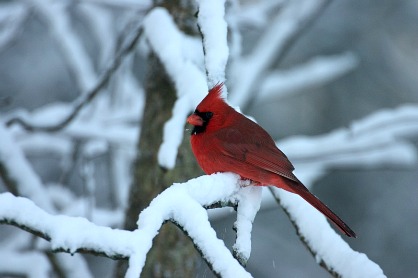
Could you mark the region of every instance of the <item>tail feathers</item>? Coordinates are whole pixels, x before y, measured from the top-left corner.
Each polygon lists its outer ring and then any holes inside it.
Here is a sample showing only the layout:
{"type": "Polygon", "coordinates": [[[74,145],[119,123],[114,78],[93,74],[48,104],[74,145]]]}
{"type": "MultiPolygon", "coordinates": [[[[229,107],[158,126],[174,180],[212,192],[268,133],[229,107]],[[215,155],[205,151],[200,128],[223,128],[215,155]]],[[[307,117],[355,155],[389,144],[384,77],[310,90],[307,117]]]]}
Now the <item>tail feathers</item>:
{"type": "Polygon", "coordinates": [[[310,193],[306,187],[300,184],[299,183],[297,187],[292,187],[292,189],[297,189],[292,191],[299,195],[315,208],[322,213],[331,221],[344,233],[349,237],[353,237],[355,238],[357,237],[354,231],[342,220],[323,203],[314,195],[310,193]],[[302,186],[303,188],[300,187],[302,186]]]}

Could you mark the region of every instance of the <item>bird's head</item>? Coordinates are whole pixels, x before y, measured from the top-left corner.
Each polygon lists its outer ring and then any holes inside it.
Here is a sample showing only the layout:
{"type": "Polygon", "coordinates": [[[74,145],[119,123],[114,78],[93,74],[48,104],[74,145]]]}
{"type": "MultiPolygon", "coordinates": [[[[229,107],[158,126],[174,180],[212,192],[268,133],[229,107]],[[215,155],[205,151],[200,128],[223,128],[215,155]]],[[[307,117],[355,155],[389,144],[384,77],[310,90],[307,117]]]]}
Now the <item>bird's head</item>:
{"type": "Polygon", "coordinates": [[[192,135],[201,133],[215,128],[221,126],[224,121],[227,112],[229,107],[226,103],[222,97],[222,93],[223,83],[219,83],[209,90],[208,94],[200,103],[196,108],[193,114],[188,117],[187,120],[188,123],[194,126],[192,131],[192,135]]]}

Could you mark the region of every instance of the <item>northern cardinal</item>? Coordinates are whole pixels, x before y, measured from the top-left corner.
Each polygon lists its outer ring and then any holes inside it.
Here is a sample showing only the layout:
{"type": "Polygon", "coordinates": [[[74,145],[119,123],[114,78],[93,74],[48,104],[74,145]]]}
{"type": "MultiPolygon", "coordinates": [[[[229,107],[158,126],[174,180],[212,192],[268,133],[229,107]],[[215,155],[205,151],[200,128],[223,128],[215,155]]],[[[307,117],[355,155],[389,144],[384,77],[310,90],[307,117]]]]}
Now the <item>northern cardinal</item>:
{"type": "Polygon", "coordinates": [[[273,139],[261,126],[239,113],[226,103],[221,96],[223,84],[222,82],[211,89],[208,94],[199,104],[193,114],[187,118],[187,122],[194,126],[191,135],[191,146],[198,163],[206,174],[210,174],[218,172],[232,172],[238,174],[244,179],[249,179],[256,185],[266,186],[272,185],[299,195],[310,204],[322,213],[330,220],[344,233],[350,237],[356,237],[355,233],[334,213],[305,187],[292,172],[294,167],[283,152],[277,148],[273,139]]]}

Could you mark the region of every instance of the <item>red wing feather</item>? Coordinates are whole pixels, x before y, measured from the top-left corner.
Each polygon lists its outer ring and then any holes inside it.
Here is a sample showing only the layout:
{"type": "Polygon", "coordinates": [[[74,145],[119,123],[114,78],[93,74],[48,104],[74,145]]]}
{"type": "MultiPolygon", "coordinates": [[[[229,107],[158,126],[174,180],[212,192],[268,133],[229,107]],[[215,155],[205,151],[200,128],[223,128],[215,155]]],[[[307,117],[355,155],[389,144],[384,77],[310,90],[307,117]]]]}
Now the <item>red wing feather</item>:
{"type": "Polygon", "coordinates": [[[215,145],[220,147],[221,152],[225,155],[241,163],[246,164],[245,169],[249,165],[259,170],[267,171],[284,177],[297,182],[300,182],[293,173],[294,167],[283,152],[282,152],[276,147],[274,142],[268,134],[268,138],[264,135],[259,133],[244,134],[238,130],[230,129],[226,129],[222,130],[219,130],[216,135],[217,142],[215,145]]]}

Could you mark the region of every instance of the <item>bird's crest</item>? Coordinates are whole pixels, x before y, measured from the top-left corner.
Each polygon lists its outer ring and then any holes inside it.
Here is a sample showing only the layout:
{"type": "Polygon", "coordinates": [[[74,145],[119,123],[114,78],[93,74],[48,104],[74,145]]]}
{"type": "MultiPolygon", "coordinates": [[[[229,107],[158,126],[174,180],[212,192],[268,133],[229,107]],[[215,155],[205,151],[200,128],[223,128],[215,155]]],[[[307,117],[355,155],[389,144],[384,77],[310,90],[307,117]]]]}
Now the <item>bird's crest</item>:
{"type": "Polygon", "coordinates": [[[224,102],[224,100],[222,96],[222,92],[224,83],[222,83],[224,82],[218,83],[211,89],[210,89],[207,95],[201,102],[198,106],[197,109],[202,112],[205,111],[211,111],[209,110],[218,104],[219,104],[219,101],[224,102]]]}
{"type": "Polygon", "coordinates": [[[218,98],[223,99],[222,94],[222,92],[224,84],[223,82],[219,82],[221,83],[217,83],[213,88],[209,90],[208,96],[211,96],[211,98],[218,98]]]}

